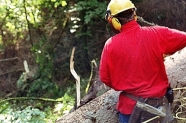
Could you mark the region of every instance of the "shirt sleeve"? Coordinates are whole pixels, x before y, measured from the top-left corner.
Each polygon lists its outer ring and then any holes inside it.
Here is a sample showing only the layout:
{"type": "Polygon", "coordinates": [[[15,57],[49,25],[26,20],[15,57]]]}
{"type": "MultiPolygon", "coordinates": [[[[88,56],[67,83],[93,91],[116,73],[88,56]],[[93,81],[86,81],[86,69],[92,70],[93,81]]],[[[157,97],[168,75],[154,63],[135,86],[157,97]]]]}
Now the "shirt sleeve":
{"type": "Polygon", "coordinates": [[[160,48],[163,54],[172,54],[180,50],[186,46],[186,34],[185,32],[174,29],[172,29],[165,27],[159,27],[161,31],[160,31],[159,35],[161,35],[161,37],[163,40],[162,39],[160,43],[159,41],[160,45],[160,48]]]}
{"type": "Polygon", "coordinates": [[[107,54],[108,56],[107,51],[107,47],[108,49],[107,45],[108,43],[111,39],[112,38],[108,39],[103,49],[101,56],[99,69],[100,79],[103,83],[110,87],[113,87],[111,85],[111,81],[110,77],[108,64],[107,59],[107,54]]]}

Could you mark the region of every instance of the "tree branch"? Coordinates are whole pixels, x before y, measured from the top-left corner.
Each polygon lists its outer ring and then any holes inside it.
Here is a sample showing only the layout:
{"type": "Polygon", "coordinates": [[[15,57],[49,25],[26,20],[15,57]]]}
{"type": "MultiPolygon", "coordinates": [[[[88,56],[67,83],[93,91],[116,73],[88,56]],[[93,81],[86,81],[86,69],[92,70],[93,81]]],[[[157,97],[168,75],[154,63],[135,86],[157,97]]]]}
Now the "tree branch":
{"type": "Polygon", "coordinates": [[[4,103],[8,101],[15,100],[37,100],[44,101],[57,102],[62,102],[62,99],[56,99],[58,100],[53,99],[43,98],[29,97],[14,97],[16,98],[11,98],[5,99],[0,101],[0,104],[4,103]]]}
{"type": "Polygon", "coordinates": [[[30,23],[28,19],[28,17],[26,7],[26,2],[27,1],[23,0],[24,9],[25,11],[25,15],[28,27],[28,28],[30,39],[31,46],[33,46],[32,38],[31,34],[31,30],[30,23]]]}
{"type": "Polygon", "coordinates": [[[79,77],[74,69],[74,63],[73,59],[74,57],[75,47],[73,47],[71,56],[70,61],[70,71],[71,73],[74,77],[76,81],[76,88],[77,102],[77,107],[81,106],[80,105],[80,77],[79,77]]]}
{"type": "Polygon", "coordinates": [[[9,58],[0,60],[0,62],[2,62],[14,60],[19,59],[18,57],[13,57],[15,58],[9,58]]]}
{"type": "Polygon", "coordinates": [[[85,90],[86,94],[87,93],[89,88],[90,88],[91,82],[93,76],[93,72],[94,66],[95,65],[97,69],[97,65],[95,60],[92,60],[91,63],[91,72],[87,86],[85,90]]]}

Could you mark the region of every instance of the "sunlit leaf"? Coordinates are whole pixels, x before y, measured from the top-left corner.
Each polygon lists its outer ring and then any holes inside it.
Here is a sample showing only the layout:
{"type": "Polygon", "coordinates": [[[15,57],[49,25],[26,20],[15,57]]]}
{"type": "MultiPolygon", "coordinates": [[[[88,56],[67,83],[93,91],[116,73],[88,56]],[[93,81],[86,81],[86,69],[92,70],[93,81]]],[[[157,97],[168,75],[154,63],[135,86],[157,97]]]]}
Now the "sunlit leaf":
{"type": "Polygon", "coordinates": [[[66,6],[67,4],[67,2],[65,1],[63,1],[61,2],[62,6],[66,6]]]}
{"type": "Polygon", "coordinates": [[[10,29],[13,30],[15,29],[15,25],[11,24],[13,23],[7,22],[6,26],[10,29]]]}

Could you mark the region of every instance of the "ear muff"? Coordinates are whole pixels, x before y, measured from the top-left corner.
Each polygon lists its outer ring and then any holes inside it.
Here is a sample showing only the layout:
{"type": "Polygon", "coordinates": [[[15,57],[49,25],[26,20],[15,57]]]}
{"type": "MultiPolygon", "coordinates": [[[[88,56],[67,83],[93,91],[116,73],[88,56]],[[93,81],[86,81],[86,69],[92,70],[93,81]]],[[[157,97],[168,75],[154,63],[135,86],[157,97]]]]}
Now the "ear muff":
{"type": "Polygon", "coordinates": [[[105,18],[114,28],[115,29],[119,31],[121,30],[121,24],[118,19],[112,16],[111,17],[111,13],[110,10],[107,10],[105,17],[105,18]]]}
{"type": "Polygon", "coordinates": [[[121,24],[117,18],[113,17],[112,18],[111,22],[113,26],[115,29],[120,31],[121,29],[121,24]]]}

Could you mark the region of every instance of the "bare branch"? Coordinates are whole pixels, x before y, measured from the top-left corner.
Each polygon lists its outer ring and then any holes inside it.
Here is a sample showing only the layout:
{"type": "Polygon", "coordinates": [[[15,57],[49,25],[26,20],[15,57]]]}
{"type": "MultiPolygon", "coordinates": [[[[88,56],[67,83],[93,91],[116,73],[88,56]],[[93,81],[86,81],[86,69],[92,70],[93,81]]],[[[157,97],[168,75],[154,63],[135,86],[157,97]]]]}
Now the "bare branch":
{"type": "Polygon", "coordinates": [[[74,69],[74,63],[73,59],[74,57],[75,47],[73,47],[71,56],[70,61],[70,71],[71,73],[74,77],[76,81],[76,87],[77,101],[77,107],[81,106],[80,105],[80,77],[79,77],[74,69]]]}
{"type": "Polygon", "coordinates": [[[25,11],[25,15],[28,27],[28,28],[30,39],[31,46],[33,46],[32,38],[31,34],[31,30],[30,23],[28,19],[28,15],[26,7],[26,2],[27,1],[23,0],[24,9],[25,11]]]}
{"type": "Polygon", "coordinates": [[[62,102],[62,99],[58,99],[56,100],[54,99],[44,98],[30,97],[16,97],[12,98],[8,98],[3,100],[0,100],[0,104],[4,103],[8,101],[17,100],[38,100],[43,101],[56,102],[62,102]]]}
{"type": "Polygon", "coordinates": [[[91,73],[89,79],[88,84],[85,91],[87,94],[89,87],[90,89],[91,82],[93,75],[93,68],[94,70],[93,64],[97,69],[97,65],[95,60],[92,60],[91,63],[91,73]]]}
{"type": "Polygon", "coordinates": [[[4,59],[0,60],[0,62],[12,61],[10,60],[20,59],[17,57],[15,57],[13,58],[4,59]]]}
{"type": "Polygon", "coordinates": [[[15,68],[13,69],[12,69],[8,71],[1,74],[0,75],[1,76],[12,73],[17,72],[24,71],[24,69],[22,68],[15,68]]]}

